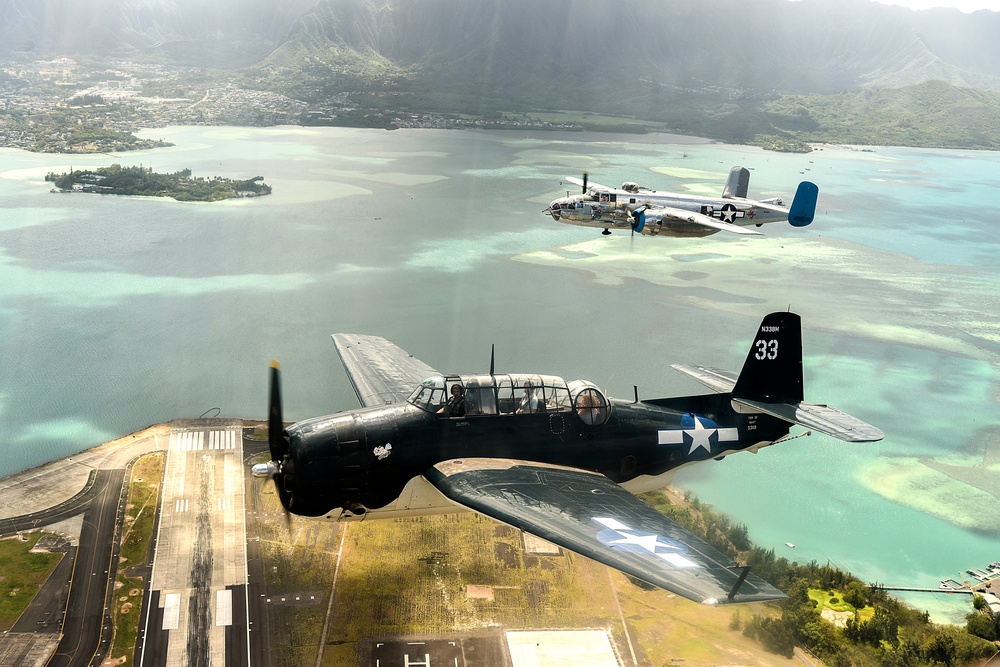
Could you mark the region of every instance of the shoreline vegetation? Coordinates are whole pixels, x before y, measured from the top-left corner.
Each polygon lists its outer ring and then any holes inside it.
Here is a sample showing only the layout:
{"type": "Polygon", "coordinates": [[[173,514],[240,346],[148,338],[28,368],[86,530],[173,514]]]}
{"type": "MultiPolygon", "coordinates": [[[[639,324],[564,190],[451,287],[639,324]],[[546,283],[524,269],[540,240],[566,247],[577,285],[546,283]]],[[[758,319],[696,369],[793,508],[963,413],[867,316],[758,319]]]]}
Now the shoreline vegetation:
{"type": "Polygon", "coordinates": [[[866,583],[849,573],[827,564],[791,562],[751,542],[745,524],[734,524],[727,515],[717,512],[686,491],[682,496],[654,491],[640,495],[643,500],[738,562],[751,566],[753,572],[790,596],[785,600],[768,604],[763,614],[736,606],[728,627],[758,641],[767,651],[791,658],[796,647],[805,648],[830,667],[954,667],[990,657],[996,653],[1000,636],[1000,617],[994,616],[979,595],[964,627],[934,624],[928,615],[892,597],[879,583],[866,583]]]}
{"type": "Polygon", "coordinates": [[[151,168],[139,166],[123,167],[117,163],[107,167],[100,167],[94,170],[73,170],[59,174],[52,172],[46,173],[45,180],[54,184],[53,192],[74,192],[151,197],[169,197],[179,201],[213,202],[227,199],[271,195],[272,187],[263,182],[262,176],[241,180],[218,177],[193,177],[190,168],[168,174],[154,173],[151,168]]]}

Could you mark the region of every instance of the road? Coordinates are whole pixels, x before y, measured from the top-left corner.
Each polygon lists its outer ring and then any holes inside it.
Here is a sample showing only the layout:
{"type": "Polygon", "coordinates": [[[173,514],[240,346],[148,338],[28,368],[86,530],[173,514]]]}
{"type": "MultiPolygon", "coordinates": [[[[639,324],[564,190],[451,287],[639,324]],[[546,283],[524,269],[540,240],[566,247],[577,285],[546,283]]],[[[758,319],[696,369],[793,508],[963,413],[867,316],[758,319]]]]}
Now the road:
{"type": "MultiPolygon", "coordinates": [[[[118,551],[116,536],[124,511],[125,495],[124,491],[125,469],[94,470],[84,489],[71,498],[51,508],[3,520],[1,537],[63,520],[83,512],[82,528],[71,571],[62,629],[62,636],[55,654],[48,664],[53,667],[84,667],[99,659],[111,636],[110,618],[104,613],[111,593],[110,583],[114,580],[118,551]]],[[[24,613],[51,613],[53,587],[61,589],[62,581],[52,576],[43,596],[37,596],[30,609],[44,610],[24,613]]],[[[54,575],[63,571],[58,568],[54,575]]]]}

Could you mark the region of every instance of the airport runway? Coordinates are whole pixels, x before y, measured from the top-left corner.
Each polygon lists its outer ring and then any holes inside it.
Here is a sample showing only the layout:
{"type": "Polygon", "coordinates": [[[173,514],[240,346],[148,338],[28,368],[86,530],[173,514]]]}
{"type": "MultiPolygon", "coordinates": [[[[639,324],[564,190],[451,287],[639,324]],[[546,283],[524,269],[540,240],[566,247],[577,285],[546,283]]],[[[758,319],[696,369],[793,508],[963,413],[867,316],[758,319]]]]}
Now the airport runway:
{"type": "Polygon", "coordinates": [[[137,652],[135,664],[145,667],[175,667],[212,664],[239,667],[250,664],[250,633],[248,629],[246,531],[244,512],[244,480],[242,422],[216,420],[209,426],[193,423],[188,427],[176,427],[170,432],[151,578],[140,628],[142,643],[137,652]]]}

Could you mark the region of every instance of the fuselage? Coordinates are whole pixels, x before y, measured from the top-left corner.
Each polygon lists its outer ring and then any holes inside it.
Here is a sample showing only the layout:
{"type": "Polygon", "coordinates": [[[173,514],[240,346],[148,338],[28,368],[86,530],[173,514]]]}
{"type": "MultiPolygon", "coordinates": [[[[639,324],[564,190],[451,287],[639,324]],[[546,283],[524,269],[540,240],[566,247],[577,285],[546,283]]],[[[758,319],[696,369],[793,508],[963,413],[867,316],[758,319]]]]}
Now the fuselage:
{"type": "Polygon", "coordinates": [[[608,400],[594,385],[585,381],[565,382],[553,376],[497,375],[443,376],[429,379],[404,403],[360,409],[298,422],[286,430],[288,452],[281,481],[291,512],[340,519],[458,511],[455,506],[421,482],[423,473],[441,461],[475,457],[510,459],[568,466],[598,472],[634,492],[662,487],[677,467],[768,444],[788,434],[789,423],[763,414],[740,414],[734,411],[728,393],[641,401],[608,400]],[[450,410],[444,396],[455,384],[463,388],[465,403],[461,415],[450,410]]]}
{"type": "MultiPolygon", "coordinates": [[[[629,229],[632,225],[631,213],[639,208],[668,208],[703,214],[723,222],[741,226],[749,226],[788,220],[788,212],[779,198],[758,202],[769,206],[765,209],[753,201],[740,198],[710,197],[661,192],[628,184],[629,189],[590,189],[584,194],[572,195],[554,200],[545,211],[555,220],[570,224],[599,228],[616,228],[629,229]]],[[[640,233],[655,236],[701,237],[716,233],[717,229],[676,220],[664,220],[645,226],[640,233]]]]}

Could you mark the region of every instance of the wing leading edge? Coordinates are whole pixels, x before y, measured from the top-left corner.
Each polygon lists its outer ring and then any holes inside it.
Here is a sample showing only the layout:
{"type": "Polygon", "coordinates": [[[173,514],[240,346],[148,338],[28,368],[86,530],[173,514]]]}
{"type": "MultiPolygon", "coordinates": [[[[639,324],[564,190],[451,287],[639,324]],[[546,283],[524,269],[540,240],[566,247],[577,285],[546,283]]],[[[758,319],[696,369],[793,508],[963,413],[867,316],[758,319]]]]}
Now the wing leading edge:
{"type": "Polygon", "coordinates": [[[445,496],[462,505],[689,599],[709,605],[779,599],[787,597],[775,588],[660,513],[603,475],[571,468],[503,459],[467,459],[447,461],[436,465],[425,475],[445,496]]]}
{"type": "Polygon", "coordinates": [[[688,223],[741,235],[763,235],[761,232],[737,225],[721,221],[697,212],[672,207],[654,206],[639,212],[639,228],[647,225],[647,218],[654,218],[667,219],[677,222],[688,223]]]}
{"type": "Polygon", "coordinates": [[[366,335],[336,333],[331,335],[349,378],[363,407],[391,404],[404,401],[421,382],[431,376],[439,374],[436,370],[411,355],[401,348],[382,337],[366,335]]]}

